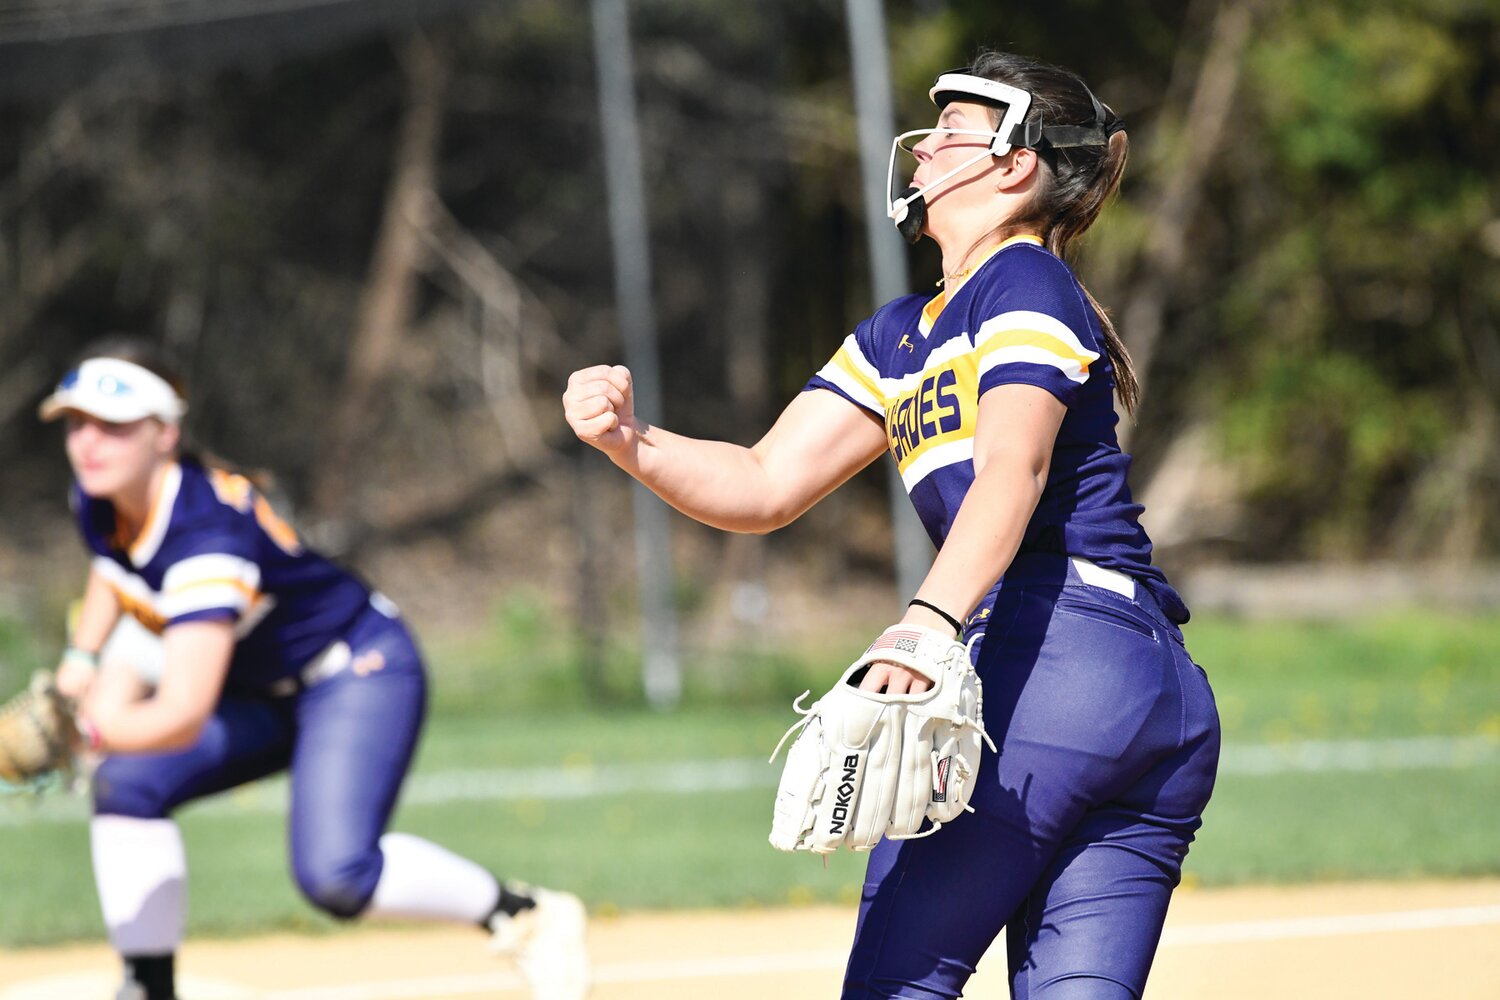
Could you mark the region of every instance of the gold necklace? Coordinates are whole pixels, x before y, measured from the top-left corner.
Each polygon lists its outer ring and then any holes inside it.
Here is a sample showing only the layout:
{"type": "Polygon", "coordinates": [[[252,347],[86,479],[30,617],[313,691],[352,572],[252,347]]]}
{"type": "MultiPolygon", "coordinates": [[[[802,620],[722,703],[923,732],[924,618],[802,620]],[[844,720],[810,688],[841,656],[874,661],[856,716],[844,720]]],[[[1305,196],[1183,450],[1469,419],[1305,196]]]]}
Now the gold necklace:
{"type": "Polygon", "coordinates": [[[970,267],[950,274],[946,274],[935,282],[935,287],[942,288],[948,283],[956,280],[965,277],[973,271],[974,267],[970,267]]]}
{"type": "Polygon", "coordinates": [[[951,273],[946,274],[936,282],[935,287],[943,288],[949,283],[966,277],[990,258],[995,250],[1006,241],[1002,241],[987,248],[978,255],[978,260],[967,268],[951,273]]]}
{"type": "Polygon", "coordinates": [[[935,287],[942,288],[948,283],[966,277],[989,259],[997,249],[1012,240],[1020,237],[1011,236],[989,247],[979,255],[978,261],[967,268],[945,275],[935,283],[935,287]]]}
{"type": "Polygon", "coordinates": [[[954,272],[950,274],[946,274],[935,282],[935,287],[941,288],[945,287],[948,283],[966,277],[980,265],[976,263],[967,268],[954,272]]]}

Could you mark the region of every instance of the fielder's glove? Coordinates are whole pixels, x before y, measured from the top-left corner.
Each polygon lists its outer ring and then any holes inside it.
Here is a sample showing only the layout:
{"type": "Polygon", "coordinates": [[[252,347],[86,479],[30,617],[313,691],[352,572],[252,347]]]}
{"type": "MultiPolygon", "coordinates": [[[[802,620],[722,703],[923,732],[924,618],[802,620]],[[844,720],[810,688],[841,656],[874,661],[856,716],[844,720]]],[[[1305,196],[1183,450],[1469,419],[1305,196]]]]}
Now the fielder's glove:
{"type": "Polygon", "coordinates": [[[39,670],[33,676],[29,687],[0,707],[0,781],[16,785],[34,785],[42,779],[71,772],[77,732],[69,700],[59,693],[49,672],[39,670]]]}
{"type": "Polygon", "coordinates": [[[969,808],[983,745],[995,746],[983,729],[981,684],[971,665],[968,648],[943,633],[920,626],[900,625],[887,629],[824,696],[804,711],[800,705],[806,691],[793,705],[804,716],[782,738],[802,729],[789,751],[776,798],[770,842],[778,850],[832,853],[842,845],[861,851],[872,849],[881,838],[906,839],[928,835],[969,808]],[[891,661],[923,675],[933,686],[924,692],[892,695],[857,689],[866,668],[877,661],[891,661]],[[931,820],[931,828],[918,832],[924,820],[931,820]]]}

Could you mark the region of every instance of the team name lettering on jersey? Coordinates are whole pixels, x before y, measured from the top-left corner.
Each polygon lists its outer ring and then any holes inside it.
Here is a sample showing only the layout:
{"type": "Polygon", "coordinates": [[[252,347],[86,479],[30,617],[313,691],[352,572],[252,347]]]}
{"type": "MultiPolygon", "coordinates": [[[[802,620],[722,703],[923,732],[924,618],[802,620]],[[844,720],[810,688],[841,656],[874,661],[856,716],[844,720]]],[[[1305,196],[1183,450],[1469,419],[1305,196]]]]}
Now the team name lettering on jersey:
{"type": "Polygon", "coordinates": [[[886,426],[892,455],[899,462],[923,443],[960,431],[963,426],[963,414],[956,388],[959,379],[952,368],[924,377],[916,389],[900,396],[886,411],[886,426]]]}

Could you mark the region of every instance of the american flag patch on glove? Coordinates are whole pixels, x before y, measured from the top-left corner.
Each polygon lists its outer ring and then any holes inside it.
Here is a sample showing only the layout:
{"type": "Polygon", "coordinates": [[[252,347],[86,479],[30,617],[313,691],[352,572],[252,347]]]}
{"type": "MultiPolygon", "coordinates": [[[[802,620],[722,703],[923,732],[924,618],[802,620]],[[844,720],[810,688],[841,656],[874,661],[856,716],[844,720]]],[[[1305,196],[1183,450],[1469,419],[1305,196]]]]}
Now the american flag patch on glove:
{"type": "Polygon", "coordinates": [[[915,630],[905,630],[889,629],[880,636],[867,650],[867,655],[883,649],[893,649],[910,654],[915,654],[919,642],[922,637],[922,633],[915,630]]]}

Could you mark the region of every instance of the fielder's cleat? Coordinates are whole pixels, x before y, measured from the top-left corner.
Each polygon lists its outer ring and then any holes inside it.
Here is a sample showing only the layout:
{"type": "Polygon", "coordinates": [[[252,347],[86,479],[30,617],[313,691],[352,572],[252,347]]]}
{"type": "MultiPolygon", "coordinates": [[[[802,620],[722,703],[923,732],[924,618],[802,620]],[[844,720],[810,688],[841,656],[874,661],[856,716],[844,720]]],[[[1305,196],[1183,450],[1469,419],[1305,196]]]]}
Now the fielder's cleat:
{"type": "Polygon", "coordinates": [[[510,883],[509,889],[534,900],[535,905],[512,916],[500,912],[491,920],[492,948],[495,952],[513,955],[518,968],[530,987],[533,1000],[581,1000],[589,993],[590,981],[589,964],[586,946],[586,911],[580,900],[572,894],[510,883]]]}

